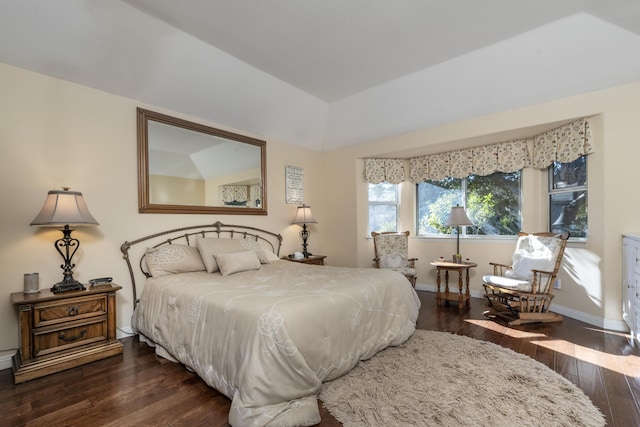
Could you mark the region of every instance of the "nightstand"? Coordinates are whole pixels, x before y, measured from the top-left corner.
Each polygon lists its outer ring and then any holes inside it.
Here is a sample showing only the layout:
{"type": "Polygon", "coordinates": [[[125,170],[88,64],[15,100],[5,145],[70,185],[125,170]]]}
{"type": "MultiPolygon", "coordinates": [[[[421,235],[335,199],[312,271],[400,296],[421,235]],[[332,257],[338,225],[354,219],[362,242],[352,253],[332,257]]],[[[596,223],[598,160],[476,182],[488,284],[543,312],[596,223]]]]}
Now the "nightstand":
{"type": "Polygon", "coordinates": [[[20,383],[118,354],[123,353],[123,345],[116,339],[116,293],[122,287],[114,284],[90,287],[82,291],[74,291],[55,294],[48,290],[30,294],[21,292],[11,294],[11,302],[18,307],[19,319],[20,348],[13,358],[14,383],[20,383]]]}
{"type": "Polygon", "coordinates": [[[309,257],[305,258],[298,259],[286,257],[282,258],[291,261],[305,264],[324,265],[324,259],[327,257],[323,255],[310,255],[309,257]]]}

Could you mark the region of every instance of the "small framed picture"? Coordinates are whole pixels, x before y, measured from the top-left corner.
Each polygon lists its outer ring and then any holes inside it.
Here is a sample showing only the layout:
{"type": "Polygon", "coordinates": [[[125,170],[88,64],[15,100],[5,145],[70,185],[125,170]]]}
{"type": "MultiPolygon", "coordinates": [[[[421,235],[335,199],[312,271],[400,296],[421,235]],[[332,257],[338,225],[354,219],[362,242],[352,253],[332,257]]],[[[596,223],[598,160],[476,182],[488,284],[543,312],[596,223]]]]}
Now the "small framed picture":
{"type": "Polygon", "coordinates": [[[287,204],[295,204],[299,205],[303,203],[303,187],[304,181],[303,172],[303,168],[295,166],[285,165],[285,195],[287,204]]]}

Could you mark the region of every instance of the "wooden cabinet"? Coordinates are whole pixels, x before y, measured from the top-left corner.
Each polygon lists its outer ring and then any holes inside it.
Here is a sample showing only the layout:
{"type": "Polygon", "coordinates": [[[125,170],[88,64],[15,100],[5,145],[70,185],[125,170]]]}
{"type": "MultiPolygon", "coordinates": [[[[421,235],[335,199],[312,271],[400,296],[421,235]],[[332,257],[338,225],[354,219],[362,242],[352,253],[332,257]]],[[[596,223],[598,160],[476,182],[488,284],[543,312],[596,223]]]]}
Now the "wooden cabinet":
{"type": "Polygon", "coordinates": [[[635,343],[640,345],[640,236],[636,235],[623,235],[623,278],[622,301],[622,312],[624,320],[630,328],[632,339],[635,343]]]}
{"type": "Polygon", "coordinates": [[[307,264],[322,265],[324,265],[324,259],[327,257],[323,255],[311,255],[309,256],[310,257],[297,259],[288,257],[288,256],[282,259],[284,259],[295,262],[307,264]]]}
{"type": "Polygon", "coordinates": [[[20,348],[13,358],[14,383],[19,383],[114,355],[122,353],[123,347],[116,337],[116,293],[122,286],[112,284],[87,288],[87,290],[55,294],[46,289],[34,294],[27,294],[20,292],[11,294],[11,302],[18,307],[20,343],[20,348]]]}

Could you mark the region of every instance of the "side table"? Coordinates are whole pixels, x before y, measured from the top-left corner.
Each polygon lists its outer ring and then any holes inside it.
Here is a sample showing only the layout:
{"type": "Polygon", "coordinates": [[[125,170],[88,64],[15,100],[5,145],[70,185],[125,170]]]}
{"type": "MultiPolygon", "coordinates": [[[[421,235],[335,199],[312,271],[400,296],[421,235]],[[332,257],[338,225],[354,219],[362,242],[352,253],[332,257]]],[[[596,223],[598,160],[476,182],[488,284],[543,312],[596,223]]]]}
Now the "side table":
{"type": "Polygon", "coordinates": [[[322,265],[324,265],[324,259],[327,257],[324,255],[309,255],[309,257],[297,259],[288,257],[288,256],[284,257],[283,259],[290,261],[307,264],[322,265]]]}
{"type": "Polygon", "coordinates": [[[18,307],[19,321],[20,348],[13,357],[14,383],[20,383],[118,354],[123,353],[123,346],[116,338],[116,293],[122,287],[113,283],[106,285],[92,286],[84,290],[59,293],[55,294],[48,290],[42,290],[38,293],[26,294],[22,292],[11,293],[11,302],[18,307]]]}
{"type": "Polygon", "coordinates": [[[469,269],[477,266],[477,264],[472,262],[462,262],[458,263],[451,261],[440,260],[435,260],[430,264],[437,268],[437,294],[436,299],[439,307],[443,301],[448,305],[449,301],[458,301],[458,309],[466,308],[470,307],[469,276],[469,269]],[[450,292],[449,287],[449,271],[458,271],[458,292],[450,292]],[[441,293],[441,272],[443,269],[445,273],[445,290],[441,293]],[[466,277],[466,288],[463,293],[463,273],[466,277]]]}

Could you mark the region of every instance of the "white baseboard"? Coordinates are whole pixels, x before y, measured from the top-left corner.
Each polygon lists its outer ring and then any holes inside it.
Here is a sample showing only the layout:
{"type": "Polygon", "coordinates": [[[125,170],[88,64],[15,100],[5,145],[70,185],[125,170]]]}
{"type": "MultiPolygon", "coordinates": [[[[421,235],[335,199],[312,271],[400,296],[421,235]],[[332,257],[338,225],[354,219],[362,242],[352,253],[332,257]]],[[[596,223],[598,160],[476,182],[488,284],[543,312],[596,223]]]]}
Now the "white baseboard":
{"type": "Polygon", "coordinates": [[[136,334],[132,327],[129,325],[130,326],[126,326],[117,328],[116,335],[117,339],[120,339],[132,336],[136,334]]]}
{"type": "Polygon", "coordinates": [[[0,357],[0,370],[2,370],[12,368],[12,358],[13,354],[6,354],[1,356],[0,357]]]}
{"type": "MultiPolygon", "coordinates": [[[[553,312],[557,313],[564,316],[572,318],[597,327],[609,330],[623,332],[628,332],[629,330],[626,324],[623,320],[616,320],[606,319],[588,314],[574,309],[556,304],[552,304],[551,308],[553,312]]],[[[437,287],[435,284],[431,285],[427,284],[416,284],[416,289],[422,291],[437,292],[437,287]]],[[[470,293],[472,297],[479,298],[484,298],[484,292],[471,289],[470,293]]]]}

